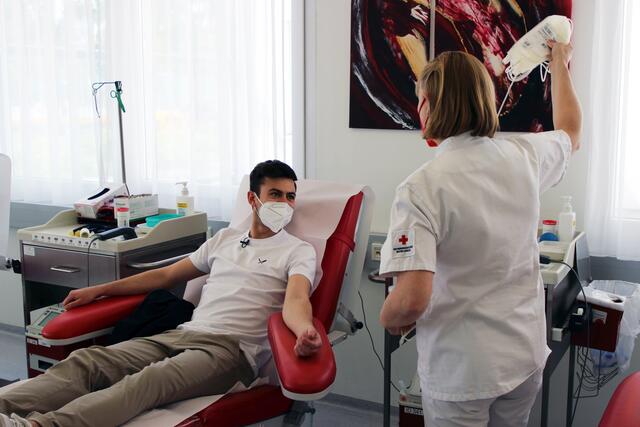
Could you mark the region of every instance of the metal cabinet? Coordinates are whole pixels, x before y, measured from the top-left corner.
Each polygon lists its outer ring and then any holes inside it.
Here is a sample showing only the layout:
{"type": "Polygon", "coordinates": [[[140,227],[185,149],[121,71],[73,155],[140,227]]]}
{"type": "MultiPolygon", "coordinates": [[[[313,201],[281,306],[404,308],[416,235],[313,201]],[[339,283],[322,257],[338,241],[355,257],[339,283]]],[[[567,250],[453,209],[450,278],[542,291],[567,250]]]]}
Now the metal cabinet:
{"type": "Polygon", "coordinates": [[[112,255],[91,254],[86,251],[77,251],[24,244],[22,248],[23,269],[22,273],[25,281],[40,282],[75,288],[79,288],[115,280],[117,271],[116,266],[116,257],[112,255]]]}
{"type": "MultiPolygon", "coordinates": [[[[172,263],[195,251],[206,239],[206,232],[171,240],[158,244],[147,246],[129,251],[107,253],[103,251],[95,253],[84,248],[70,248],[58,247],[46,243],[21,241],[21,248],[24,313],[25,325],[31,324],[31,311],[61,302],[71,290],[108,282],[172,263]]],[[[177,283],[174,292],[181,297],[187,283],[177,283]]]]}

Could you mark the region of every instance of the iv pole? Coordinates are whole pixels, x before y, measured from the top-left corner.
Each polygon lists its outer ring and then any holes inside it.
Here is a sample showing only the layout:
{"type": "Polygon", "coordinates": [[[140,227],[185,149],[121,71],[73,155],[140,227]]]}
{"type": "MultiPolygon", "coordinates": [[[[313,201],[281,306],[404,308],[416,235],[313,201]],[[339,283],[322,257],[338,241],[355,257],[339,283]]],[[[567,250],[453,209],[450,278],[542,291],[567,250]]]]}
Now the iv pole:
{"type": "Polygon", "coordinates": [[[100,113],[98,107],[97,98],[96,96],[99,89],[106,84],[113,84],[116,88],[110,92],[110,97],[117,99],[117,105],[119,129],[121,162],[121,171],[123,184],[128,188],[126,182],[125,154],[124,150],[122,116],[122,113],[126,111],[121,98],[122,90],[122,81],[114,81],[112,82],[94,82],[92,85],[92,89],[95,107],[98,118],[100,118],[100,113]]]}

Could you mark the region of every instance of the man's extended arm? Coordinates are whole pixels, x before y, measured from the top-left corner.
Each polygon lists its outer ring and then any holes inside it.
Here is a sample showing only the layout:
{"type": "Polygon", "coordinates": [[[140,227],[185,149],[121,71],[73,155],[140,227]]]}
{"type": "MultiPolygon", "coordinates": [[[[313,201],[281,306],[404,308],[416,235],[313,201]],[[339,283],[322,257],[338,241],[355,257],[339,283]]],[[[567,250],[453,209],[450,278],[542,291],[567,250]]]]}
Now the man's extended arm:
{"type": "Polygon", "coordinates": [[[297,339],[296,345],[294,350],[298,356],[310,356],[317,352],[321,345],[321,339],[312,322],[312,308],[309,297],[311,284],[305,276],[300,274],[294,274],[289,279],[287,287],[283,309],[283,319],[288,328],[296,335],[297,339]]]}
{"type": "Polygon", "coordinates": [[[161,268],[148,271],[115,281],[103,284],[75,290],[71,291],[63,302],[65,309],[69,309],[89,303],[100,297],[108,296],[131,295],[147,293],[156,289],[166,289],[171,288],[177,284],[191,280],[204,274],[194,266],[188,257],[171,265],[161,268]]]}

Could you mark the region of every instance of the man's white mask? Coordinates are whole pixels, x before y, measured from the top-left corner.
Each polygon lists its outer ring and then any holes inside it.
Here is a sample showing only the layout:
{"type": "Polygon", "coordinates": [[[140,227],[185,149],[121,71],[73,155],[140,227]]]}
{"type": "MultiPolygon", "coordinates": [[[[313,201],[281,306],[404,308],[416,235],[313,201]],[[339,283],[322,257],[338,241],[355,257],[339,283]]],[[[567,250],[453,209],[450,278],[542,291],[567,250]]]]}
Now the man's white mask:
{"type": "Polygon", "coordinates": [[[255,197],[262,204],[258,210],[258,216],[263,224],[276,234],[287,225],[291,221],[294,210],[287,202],[262,202],[254,192],[255,197]]]}

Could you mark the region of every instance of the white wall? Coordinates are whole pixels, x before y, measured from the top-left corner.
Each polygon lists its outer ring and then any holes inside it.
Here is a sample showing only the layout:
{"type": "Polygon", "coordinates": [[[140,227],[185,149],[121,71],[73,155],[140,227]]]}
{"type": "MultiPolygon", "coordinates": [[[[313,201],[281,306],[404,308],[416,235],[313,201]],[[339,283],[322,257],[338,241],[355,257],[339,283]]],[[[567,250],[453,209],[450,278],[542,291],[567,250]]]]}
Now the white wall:
{"type": "MultiPolygon", "coordinates": [[[[350,129],[348,125],[349,104],[350,48],[350,0],[318,0],[307,2],[316,12],[306,14],[316,21],[309,26],[315,27],[315,33],[309,36],[315,43],[307,48],[315,51],[315,57],[311,60],[315,63],[314,78],[306,82],[316,100],[307,106],[312,116],[307,118],[316,122],[311,125],[315,132],[310,135],[315,149],[310,149],[308,154],[312,160],[316,178],[367,184],[374,189],[377,199],[372,227],[372,231],[385,233],[388,227],[388,216],[395,188],[408,174],[433,157],[433,149],[427,149],[418,131],[397,131],[350,129]]],[[[560,196],[567,194],[574,196],[579,228],[582,224],[587,164],[585,149],[575,155],[564,181],[545,195],[542,200],[542,217],[554,219],[561,208],[560,196]]],[[[590,60],[587,47],[577,42],[572,69],[583,72],[588,69],[590,60]]],[[[587,2],[575,2],[576,38],[588,34],[589,26],[580,26],[581,16],[588,13],[584,10],[587,2]]],[[[582,99],[588,92],[588,78],[582,78],[576,85],[582,99]]]]}
{"type": "Polygon", "coordinates": [[[310,8],[315,2],[315,13],[308,14],[315,22],[315,33],[307,37],[315,38],[315,46],[307,46],[312,52],[315,48],[315,81],[307,81],[315,95],[315,102],[308,106],[313,116],[307,118],[314,122],[315,133],[311,135],[316,151],[307,151],[315,166],[315,178],[360,183],[370,185],[376,193],[377,200],[371,231],[386,232],[389,212],[395,188],[407,175],[433,156],[433,152],[428,150],[418,131],[399,131],[348,129],[349,109],[350,41],[350,0],[319,0],[307,2],[310,8]]]}
{"type": "MultiPolygon", "coordinates": [[[[588,190],[586,185],[588,170],[588,153],[590,141],[588,135],[583,135],[581,148],[573,157],[566,175],[560,184],[543,195],[541,214],[541,218],[556,218],[562,206],[560,196],[565,195],[572,195],[574,200],[573,207],[577,214],[577,229],[584,229],[584,212],[588,190]]],[[[574,46],[574,53],[571,68],[574,83],[580,102],[586,106],[590,101],[590,89],[591,79],[598,76],[591,76],[591,49],[592,31],[594,19],[594,0],[573,1],[573,11],[572,18],[574,22],[574,31],[572,39],[574,46]]]]}

